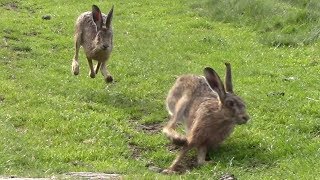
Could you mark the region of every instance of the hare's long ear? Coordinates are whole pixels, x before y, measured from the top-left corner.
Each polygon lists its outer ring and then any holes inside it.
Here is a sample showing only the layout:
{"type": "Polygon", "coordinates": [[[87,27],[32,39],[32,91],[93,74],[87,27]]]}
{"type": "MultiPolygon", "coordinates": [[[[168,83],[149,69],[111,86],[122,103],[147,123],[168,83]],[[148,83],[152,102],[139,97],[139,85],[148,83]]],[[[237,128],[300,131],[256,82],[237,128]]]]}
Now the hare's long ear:
{"type": "Polygon", "coordinates": [[[112,7],[108,14],[106,21],[106,27],[109,28],[111,27],[111,24],[113,16],[113,12],[114,6],[112,6],[112,7]]]}
{"type": "Polygon", "coordinates": [[[101,12],[99,8],[97,7],[99,6],[93,5],[92,8],[92,13],[93,19],[97,27],[97,30],[100,30],[101,29],[103,24],[103,20],[101,12]]]}
{"type": "Polygon", "coordinates": [[[225,83],[226,92],[233,93],[234,93],[233,91],[232,76],[231,66],[230,63],[225,63],[226,67],[225,83]]]}
{"type": "Polygon", "coordinates": [[[218,93],[219,96],[222,103],[223,103],[225,98],[226,94],[223,83],[222,82],[219,76],[212,68],[208,67],[207,66],[204,70],[204,74],[207,81],[211,88],[218,93]]]}

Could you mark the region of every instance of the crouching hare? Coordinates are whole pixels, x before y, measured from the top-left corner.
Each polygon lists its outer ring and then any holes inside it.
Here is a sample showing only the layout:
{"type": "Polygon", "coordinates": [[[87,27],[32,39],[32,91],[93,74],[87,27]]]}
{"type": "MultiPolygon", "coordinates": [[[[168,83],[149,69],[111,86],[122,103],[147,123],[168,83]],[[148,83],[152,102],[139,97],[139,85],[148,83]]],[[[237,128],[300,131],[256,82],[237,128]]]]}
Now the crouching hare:
{"type": "Polygon", "coordinates": [[[232,82],[231,65],[225,62],[226,68],[225,88],[217,73],[213,69],[208,67],[204,69],[204,76],[188,75],[184,75],[179,77],[169,92],[166,101],[168,111],[171,116],[171,118],[168,123],[163,129],[163,133],[175,144],[183,146],[180,152],[169,168],[165,169],[162,173],[172,173],[177,171],[178,165],[182,159],[190,149],[195,148],[197,149],[197,161],[198,165],[204,164],[206,162],[205,158],[208,151],[210,149],[218,147],[231,133],[236,124],[245,124],[249,119],[244,101],[238,96],[234,94],[232,82]],[[175,131],[178,121],[182,121],[185,125],[186,129],[186,135],[182,135],[175,131]]]}
{"type": "Polygon", "coordinates": [[[113,15],[113,6],[107,15],[103,14],[97,6],[93,4],[92,8],[92,12],[86,12],[81,14],[78,18],[76,22],[75,29],[75,52],[72,64],[72,71],[74,75],[79,75],[79,61],[78,57],[80,46],[82,46],[85,52],[88,62],[90,69],[89,74],[91,78],[95,78],[95,76],[98,72],[100,68],[106,82],[112,82],[113,80],[112,76],[108,72],[106,68],[106,63],[110,56],[112,51],[113,45],[113,33],[111,24],[113,15]],[[96,60],[98,62],[94,70],[92,60],[96,60]]]}

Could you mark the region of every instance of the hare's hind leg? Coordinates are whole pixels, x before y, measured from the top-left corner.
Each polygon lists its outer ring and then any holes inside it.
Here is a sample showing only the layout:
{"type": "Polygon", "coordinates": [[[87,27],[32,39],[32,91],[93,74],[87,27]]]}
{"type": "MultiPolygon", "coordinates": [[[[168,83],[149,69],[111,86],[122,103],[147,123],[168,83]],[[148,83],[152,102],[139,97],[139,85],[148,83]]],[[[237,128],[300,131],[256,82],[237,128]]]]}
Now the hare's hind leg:
{"type": "MultiPolygon", "coordinates": [[[[168,123],[165,127],[165,128],[172,129],[170,128],[175,129],[176,127],[176,125],[178,121],[182,121],[184,119],[185,111],[187,107],[189,100],[190,102],[190,97],[188,95],[184,95],[174,104],[176,105],[172,105],[172,102],[168,102],[167,105],[169,113],[172,113],[171,118],[168,123]],[[175,108],[172,108],[173,107],[175,108]]],[[[174,98],[173,96],[172,98],[174,98]]]]}
{"type": "Polygon", "coordinates": [[[174,161],[172,163],[169,168],[162,171],[162,173],[164,173],[168,174],[176,172],[178,170],[178,166],[182,159],[193,146],[188,144],[186,144],[181,150],[174,161]]]}
{"type": "Polygon", "coordinates": [[[92,59],[87,57],[88,62],[90,70],[89,75],[91,78],[95,78],[95,73],[96,75],[94,68],[93,69],[93,64],[92,59]]]}
{"type": "Polygon", "coordinates": [[[72,63],[72,71],[74,75],[78,75],[79,73],[79,56],[78,58],[80,46],[81,40],[81,35],[80,33],[76,33],[75,36],[75,52],[72,63]]]}
{"type": "Polygon", "coordinates": [[[197,151],[197,162],[198,166],[200,166],[208,162],[209,162],[211,161],[206,161],[206,157],[208,150],[207,146],[199,146],[197,149],[198,153],[197,151]]]}
{"type": "Polygon", "coordinates": [[[113,81],[113,77],[108,73],[106,66],[106,62],[107,61],[101,63],[101,72],[104,77],[106,83],[109,83],[113,81]]]}
{"type": "Polygon", "coordinates": [[[184,145],[186,141],[185,137],[176,132],[175,130],[177,126],[177,122],[179,121],[183,121],[185,118],[185,111],[188,105],[189,100],[189,96],[185,95],[184,95],[176,102],[173,114],[170,119],[167,125],[163,127],[163,132],[171,142],[177,145],[181,145],[180,146],[184,145]]]}

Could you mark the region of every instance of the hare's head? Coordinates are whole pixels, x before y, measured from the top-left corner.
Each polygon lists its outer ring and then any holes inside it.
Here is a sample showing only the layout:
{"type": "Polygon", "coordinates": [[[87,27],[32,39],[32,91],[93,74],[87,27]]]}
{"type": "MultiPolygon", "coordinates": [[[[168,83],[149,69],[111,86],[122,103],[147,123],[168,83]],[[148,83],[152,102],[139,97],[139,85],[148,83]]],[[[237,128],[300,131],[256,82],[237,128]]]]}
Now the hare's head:
{"type": "Polygon", "coordinates": [[[222,105],[222,109],[225,113],[225,117],[226,117],[231,120],[235,123],[238,124],[242,124],[246,123],[249,119],[249,116],[246,111],[246,107],[244,101],[238,96],[234,94],[233,89],[232,81],[231,66],[229,63],[225,63],[226,67],[225,87],[223,84],[219,76],[218,75],[212,68],[208,67],[204,69],[205,78],[212,89],[213,90],[218,94],[222,105]]]}
{"type": "Polygon", "coordinates": [[[97,50],[109,50],[109,52],[112,48],[112,43],[113,35],[111,21],[112,23],[113,11],[113,5],[112,7],[108,14],[105,22],[104,22],[102,14],[99,8],[95,5],[93,5],[92,8],[92,13],[93,19],[97,27],[97,32],[96,36],[94,40],[95,45],[97,50]]]}

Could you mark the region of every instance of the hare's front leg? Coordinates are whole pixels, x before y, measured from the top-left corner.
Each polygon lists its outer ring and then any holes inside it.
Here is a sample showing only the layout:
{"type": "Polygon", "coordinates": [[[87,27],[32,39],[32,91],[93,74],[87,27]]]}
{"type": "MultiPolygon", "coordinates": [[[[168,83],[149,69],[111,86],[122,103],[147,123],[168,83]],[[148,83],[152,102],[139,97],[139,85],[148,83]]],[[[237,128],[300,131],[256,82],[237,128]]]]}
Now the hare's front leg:
{"type": "Polygon", "coordinates": [[[211,162],[213,162],[209,160],[208,162],[206,159],[206,155],[207,157],[208,150],[207,146],[201,146],[197,148],[197,165],[200,166],[211,162]]]}
{"type": "Polygon", "coordinates": [[[95,73],[98,74],[99,68],[100,70],[101,62],[98,62],[95,67],[95,73]]]}
{"type": "Polygon", "coordinates": [[[87,57],[88,62],[90,70],[89,75],[91,78],[95,78],[95,73],[96,75],[94,68],[93,69],[93,64],[92,59],[87,57]]]}
{"type": "Polygon", "coordinates": [[[108,83],[109,83],[113,81],[113,77],[108,73],[106,66],[106,62],[107,61],[101,63],[101,72],[104,77],[105,82],[108,83]]]}
{"type": "Polygon", "coordinates": [[[79,53],[81,37],[81,35],[76,33],[75,36],[75,52],[74,57],[72,63],[72,71],[74,75],[78,75],[79,73],[79,61],[78,57],[79,53]]]}

